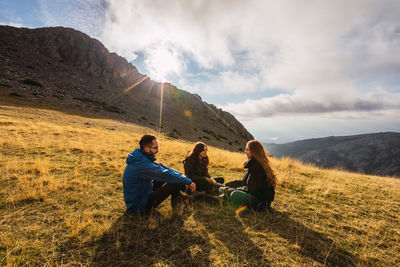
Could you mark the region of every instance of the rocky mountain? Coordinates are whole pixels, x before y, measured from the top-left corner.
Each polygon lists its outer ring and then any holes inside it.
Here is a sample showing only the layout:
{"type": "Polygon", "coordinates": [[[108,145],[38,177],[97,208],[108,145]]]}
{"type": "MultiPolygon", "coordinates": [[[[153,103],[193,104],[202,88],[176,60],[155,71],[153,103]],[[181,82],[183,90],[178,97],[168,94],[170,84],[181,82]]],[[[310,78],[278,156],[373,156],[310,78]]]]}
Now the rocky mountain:
{"type": "Polygon", "coordinates": [[[282,157],[286,156],[295,158],[307,163],[310,163],[327,168],[336,168],[369,174],[400,177],[400,133],[388,132],[380,133],[336,137],[334,136],[324,138],[310,139],[283,144],[264,144],[269,153],[277,157],[282,157]]]}
{"type": "Polygon", "coordinates": [[[58,27],[31,29],[6,26],[0,26],[0,95],[3,99],[43,105],[53,108],[136,123],[145,126],[155,129],[159,129],[171,137],[195,141],[202,141],[208,144],[235,151],[241,150],[245,145],[246,141],[254,138],[233,115],[205,102],[199,96],[177,88],[171,84],[152,81],[148,76],[140,74],[136,68],[125,59],[114,53],[110,53],[99,41],[71,28],[58,27]],[[162,119],[160,124],[160,113],[162,119]]]}

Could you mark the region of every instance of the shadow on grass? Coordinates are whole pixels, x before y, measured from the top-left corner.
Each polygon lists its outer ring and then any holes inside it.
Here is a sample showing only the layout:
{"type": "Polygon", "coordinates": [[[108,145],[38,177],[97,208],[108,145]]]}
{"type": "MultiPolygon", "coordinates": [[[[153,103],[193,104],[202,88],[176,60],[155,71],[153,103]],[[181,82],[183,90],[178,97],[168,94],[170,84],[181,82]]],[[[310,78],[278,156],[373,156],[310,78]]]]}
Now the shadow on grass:
{"type": "Polygon", "coordinates": [[[125,214],[116,220],[108,232],[103,235],[94,245],[96,249],[94,257],[91,266],[148,266],[160,264],[162,265],[185,266],[207,266],[211,263],[209,259],[210,249],[209,241],[198,235],[194,235],[191,231],[185,229],[184,220],[191,214],[185,214],[181,216],[172,216],[172,218],[166,218],[155,210],[154,213],[146,217],[130,214],[125,214]]]}
{"type": "Polygon", "coordinates": [[[91,266],[126,266],[161,265],[184,266],[210,266],[216,261],[224,265],[257,266],[270,266],[271,264],[265,251],[251,240],[244,228],[248,227],[256,231],[263,232],[267,231],[275,233],[298,247],[299,254],[312,260],[319,264],[329,266],[350,266],[367,265],[359,257],[342,248],[330,238],[307,227],[301,223],[290,218],[288,213],[276,211],[267,214],[251,213],[239,219],[231,210],[212,207],[205,205],[194,205],[193,214],[188,213],[170,218],[165,217],[156,211],[151,216],[141,217],[136,215],[126,214],[117,219],[107,233],[94,242],[95,254],[91,262],[91,266]],[[190,216],[205,228],[206,234],[200,234],[195,231],[191,231],[185,223],[190,216]],[[215,256],[219,257],[213,260],[215,256]]]}
{"type": "Polygon", "coordinates": [[[288,213],[273,210],[273,212],[244,217],[242,219],[244,223],[254,230],[263,231],[271,231],[277,234],[291,243],[299,245],[299,253],[321,264],[328,266],[352,266],[365,265],[365,263],[355,255],[342,248],[331,239],[322,234],[317,232],[290,218],[288,213]]]}
{"type": "Polygon", "coordinates": [[[213,210],[208,207],[199,205],[201,206],[196,207],[194,211],[195,212],[194,216],[196,221],[200,222],[205,227],[208,234],[213,236],[223,246],[214,245],[218,251],[218,255],[223,255],[223,256],[227,262],[222,265],[249,266],[269,266],[271,265],[264,252],[253,242],[245,231],[244,226],[238,219],[232,209],[226,208],[219,210],[213,210]]]}

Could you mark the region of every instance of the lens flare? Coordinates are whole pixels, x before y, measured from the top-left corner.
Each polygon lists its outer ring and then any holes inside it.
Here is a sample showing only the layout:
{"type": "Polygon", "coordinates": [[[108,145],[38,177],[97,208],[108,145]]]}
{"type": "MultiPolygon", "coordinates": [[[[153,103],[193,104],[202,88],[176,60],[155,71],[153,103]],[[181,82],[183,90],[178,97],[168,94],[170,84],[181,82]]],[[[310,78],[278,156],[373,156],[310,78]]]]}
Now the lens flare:
{"type": "Polygon", "coordinates": [[[164,83],[161,83],[160,98],[160,109],[159,120],[159,124],[158,131],[161,132],[162,122],[162,118],[163,102],[163,97],[164,87],[164,83]]]}
{"type": "Polygon", "coordinates": [[[186,109],[185,111],[184,109],[184,115],[189,118],[191,118],[192,114],[192,112],[191,111],[186,109]]]}
{"type": "Polygon", "coordinates": [[[127,87],[123,92],[125,94],[141,83],[146,80],[150,78],[148,76],[144,76],[144,77],[140,79],[140,80],[133,84],[127,87]]]}
{"type": "MultiPolygon", "coordinates": [[[[140,84],[150,78],[146,75],[143,77],[138,81],[130,85],[126,88],[119,94],[115,95],[117,96],[112,97],[111,102],[112,103],[117,99],[122,96],[124,95],[128,95],[127,93],[140,84]]],[[[120,75],[121,78],[124,78],[130,75],[130,73],[125,73],[120,75]]]]}
{"type": "Polygon", "coordinates": [[[240,214],[249,208],[245,205],[246,206],[243,206],[237,209],[235,212],[238,216],[240,214]]]}

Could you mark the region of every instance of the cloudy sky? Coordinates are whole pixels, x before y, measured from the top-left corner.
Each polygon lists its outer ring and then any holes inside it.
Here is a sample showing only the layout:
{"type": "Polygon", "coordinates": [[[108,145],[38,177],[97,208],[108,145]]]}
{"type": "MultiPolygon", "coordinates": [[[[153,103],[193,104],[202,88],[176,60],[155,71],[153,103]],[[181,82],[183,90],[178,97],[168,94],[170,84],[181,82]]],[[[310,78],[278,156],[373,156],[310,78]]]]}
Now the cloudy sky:
{"type": "Polygon", "coordinates": [[[33,28],[47,26],[59,26],[72,27],[100,40],[108,49],[125,57],[154,80],[171,82],[179,88],[198,94],[206,101],[234,114],[256,138],[266,142],[283,142],[302,139],[335,135],[347,135],[388,131],[400,131],[400,0],[288,0],[284,1],[248,0],[88,0],[0,0],[0,24],[33,28]]]}

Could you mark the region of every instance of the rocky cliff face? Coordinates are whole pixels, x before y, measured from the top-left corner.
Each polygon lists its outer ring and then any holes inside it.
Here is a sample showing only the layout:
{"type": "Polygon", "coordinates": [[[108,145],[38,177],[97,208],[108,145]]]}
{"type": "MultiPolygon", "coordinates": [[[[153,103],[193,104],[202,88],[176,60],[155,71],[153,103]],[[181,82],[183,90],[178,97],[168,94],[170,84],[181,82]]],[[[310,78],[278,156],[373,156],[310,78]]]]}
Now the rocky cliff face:
{"type": "Polygon", "coordinates": [[[380,133],[350,136],[321,138],[304,140],[285,144],[265,144],[268,152],[277,157],[287,156],[299,159],[304,162],[310,163],[327,168],[336,168],[369,174],[400,177],[400,133],[386,132],[388,133],[380,133]]]}
{"type": "Polygon", "coordinates": [[[73,29],[59,27],[51,28],[28,29],[5,26],[0,26],[0,93],[4,98],[12,97],[28,103],[39,103],[58,109],[81,112],[100,117],[104,117],[132,122],[155,129],[159,128],[160,104],[162,99],[162,116],[161,131],[167,133],[170,137],[203,142],[212,145],[236,151],[240,151],[253,136],[230,114],[202,101],[199,96],[179,89],[168,83],[161,84],[153,81],[148,77],[139,73],[136,68],[125,59],[114,53],[110,53],[99,41],[73,29]]]}

